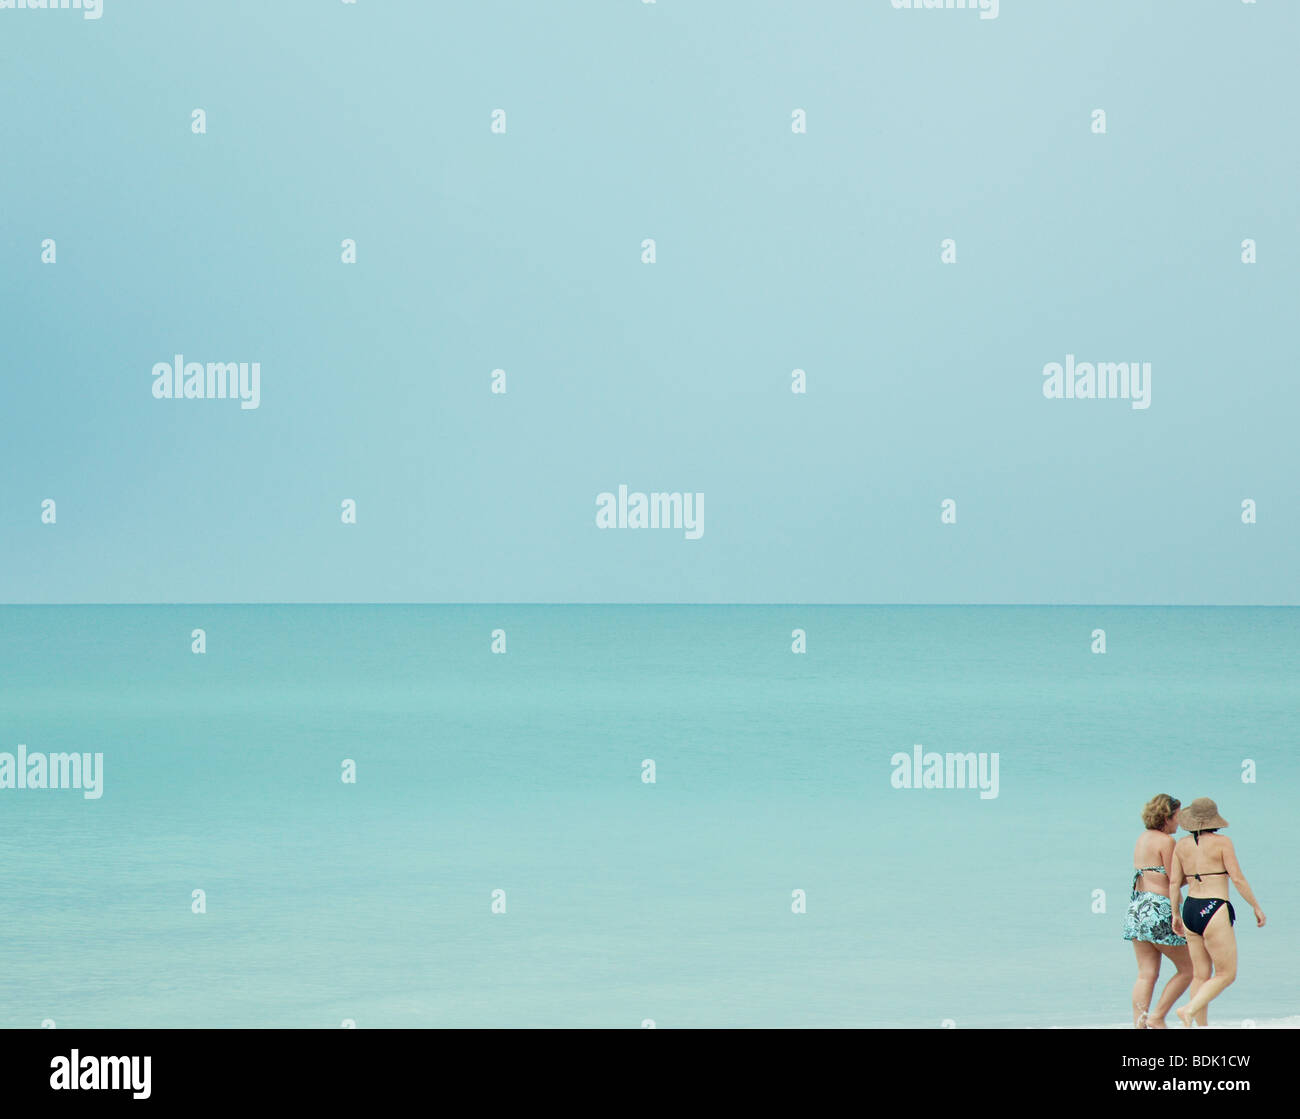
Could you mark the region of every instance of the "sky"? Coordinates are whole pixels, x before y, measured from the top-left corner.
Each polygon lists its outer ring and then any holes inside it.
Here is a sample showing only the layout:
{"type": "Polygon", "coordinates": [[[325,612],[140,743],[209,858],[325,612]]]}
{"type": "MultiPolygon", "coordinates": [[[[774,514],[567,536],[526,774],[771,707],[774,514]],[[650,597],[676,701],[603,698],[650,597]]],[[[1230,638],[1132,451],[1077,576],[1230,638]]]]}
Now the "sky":
{"type": "Polygon", "coordinates": [[[995,20],[973,11],[895,10],[889,0],[640,0],[191,4],[106,0],[99,20],[75,11],[0,11],[0,390],[0,599],[4,602],[670,602],[1295,604],[1300,531],[1295,259],[1300,251],[1300,148],[1293,142],[1300,4],[1001,3],[995,20]],[[156,398],[154,368],[181,362],[258,364],[260,401],[156,398]],[[1047,366],[1149,362],[1150,401],[1045,397],[1047,366]],[[598,499],[619,492],[703,494],[702,529],[599,527],[598,499]]]}

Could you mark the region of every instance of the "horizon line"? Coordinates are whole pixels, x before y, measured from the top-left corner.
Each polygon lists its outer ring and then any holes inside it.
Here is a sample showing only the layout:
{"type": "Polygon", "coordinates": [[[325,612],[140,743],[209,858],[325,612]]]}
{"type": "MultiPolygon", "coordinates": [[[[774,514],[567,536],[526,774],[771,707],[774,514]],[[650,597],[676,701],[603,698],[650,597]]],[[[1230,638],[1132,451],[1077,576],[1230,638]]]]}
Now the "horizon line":
{"type": "Polygon", "coordinates": [[[502,607],[535,606],[685,607],[766,607],[925,608],[1003,608],[1050,609],[1073,608],[1106,609],[1279,609],[1300,608],[1300,603],[1184,603],[990,602],[959,603],[955,602],[738,602],[520,601],[449,601],[393,600],[353,601],[307,600],[177,601],[139,602],[2,602],[0,607],[50,607],[59,608],[86,607],[339,606],[502,607]]]}

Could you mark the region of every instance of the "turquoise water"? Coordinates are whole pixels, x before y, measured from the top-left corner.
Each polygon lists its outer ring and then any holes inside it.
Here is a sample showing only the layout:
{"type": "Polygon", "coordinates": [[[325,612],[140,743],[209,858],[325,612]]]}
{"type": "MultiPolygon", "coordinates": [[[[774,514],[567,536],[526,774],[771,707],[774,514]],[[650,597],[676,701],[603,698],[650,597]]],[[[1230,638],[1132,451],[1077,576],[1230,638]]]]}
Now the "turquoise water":
{"type": "Polygon", "coordinates": [[[317,1026],[641,1026],[939,1026],[1102,1025],[1126,1020],[1133,952],[1120,936],[1140,807],[1155,792],[1217,799],[1270,924],[1259,931],[1239,904],[1240,979],[1216,1004],[1219,1019],[1279,1019],[1297,1012],[1297,863],[1292,832],[1300,766],[1300,610],[1283,608],[125,606],[0,608],[0,751],[103,752],[104,796],[91,801],[75,790],[0,790],[0,1027],[317,1026]],[[890,758],[920,743],[929,751],[998,753],[999,796],[983,800],[975,789],[895,789],[890,758]],[[1093,629],[1106,629],[1107,654],[1090,653],[1093,629]],[[207,654],[191,653],[193,628],[206,629],[207,654]],[[807,630],[807,654],[791,653],[793,629],[807,630]],[[191,913],[192,890],[206,890],[207,913],[191,913]],[[341,781],[343,758],[356,760],[356,784],[341,781]],[[793,890],[805,890],[807,913],[791,913],[793,890]],[[506,913],[490,912],[495,889],[506,890],[506,913]],[[1106,914],[1093,914],[1093,890],[1106,890],[1106,914]],[[1241,782],[1244,758],[1256,762],[1257,782],[1241,782]],[[491,653],[496,628],[506,631],[507,653],[491,653]],[[643,759],[655,760],[656,783],[641,781],[643,759]]]}

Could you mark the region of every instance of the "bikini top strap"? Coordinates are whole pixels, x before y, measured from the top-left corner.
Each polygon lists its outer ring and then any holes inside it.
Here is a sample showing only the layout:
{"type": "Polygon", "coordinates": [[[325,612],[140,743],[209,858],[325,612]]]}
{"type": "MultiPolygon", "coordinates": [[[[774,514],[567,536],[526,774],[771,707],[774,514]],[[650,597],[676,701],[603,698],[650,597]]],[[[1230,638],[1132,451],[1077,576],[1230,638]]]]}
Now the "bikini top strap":
{"type": "Polygon", "coordinates": [[[1135,871],[1132,887],[1133,892],[1136,893],[1136,889],[1143,873],[1149,871],[1164,873],[1166,869],[1162,866],[1139,867],[1135,871]]]}

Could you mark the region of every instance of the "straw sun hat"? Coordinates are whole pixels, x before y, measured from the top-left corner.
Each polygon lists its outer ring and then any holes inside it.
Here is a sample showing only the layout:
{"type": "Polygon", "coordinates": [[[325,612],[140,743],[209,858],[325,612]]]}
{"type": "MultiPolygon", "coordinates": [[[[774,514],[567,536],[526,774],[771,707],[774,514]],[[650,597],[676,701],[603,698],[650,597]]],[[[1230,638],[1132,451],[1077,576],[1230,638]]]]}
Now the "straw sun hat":
{"type": "Polygon", "coordinates": [[[1228,822],[1220,816],[1215,802],[1209,798],[1198,798],[1182,808],[1179,814],[1179,826],[1189,832],[1229,827],[1228,822]]]}

